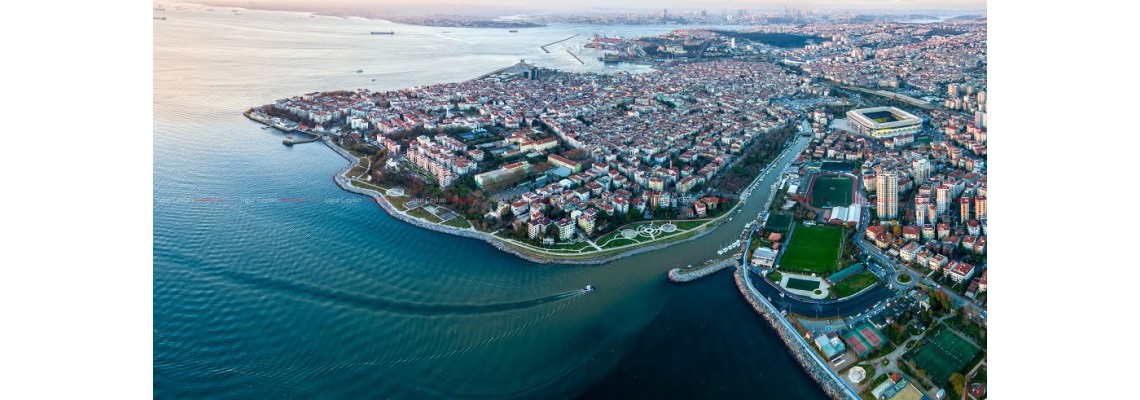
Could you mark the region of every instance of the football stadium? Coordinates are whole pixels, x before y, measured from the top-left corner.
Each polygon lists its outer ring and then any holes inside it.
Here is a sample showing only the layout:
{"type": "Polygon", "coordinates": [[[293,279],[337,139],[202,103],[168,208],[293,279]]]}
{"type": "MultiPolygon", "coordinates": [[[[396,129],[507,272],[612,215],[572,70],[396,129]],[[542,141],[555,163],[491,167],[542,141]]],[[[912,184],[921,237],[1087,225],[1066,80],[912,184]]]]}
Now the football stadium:
{"type": "Polygon", "coordinates": [[[895,107],[875,107],[848,111],[846,115],[859,129],[861,133],[876,139],[884,139],[906,134],[917,133],[921,128],[922,120],[914,115],[895,107]]]}

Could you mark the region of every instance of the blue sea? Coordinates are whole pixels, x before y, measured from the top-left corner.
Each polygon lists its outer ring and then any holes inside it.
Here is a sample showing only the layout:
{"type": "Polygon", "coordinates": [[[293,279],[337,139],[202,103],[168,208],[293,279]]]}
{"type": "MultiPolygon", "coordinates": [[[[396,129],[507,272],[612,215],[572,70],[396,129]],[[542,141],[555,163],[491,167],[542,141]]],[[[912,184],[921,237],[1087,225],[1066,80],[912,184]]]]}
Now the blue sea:
{"type": "MultiPolygon", "coordinates": [[[[538,265],[498,251],[483,242],[423,230],[391,218],[368,198],[341,191],[331,179],[347,162],[321,143],[282,146],[283,134],[245,119],[241,111],[282,98],[315,91],[359,88],[388,89],[466,80],[522,60],[567,71],[650,71],[642,66],[605,67],[582,44],[595,33],[628,36],[665,33],[676,26],[555,26],[521,30],[415,27],[384,22],[284,12],[198,8],[165,11],[166,20],[154,20],[153,311],[153,395],[158,398],[726,398],[817,399],[825,396],[787,353],[782,343],[738,293],[728,270],[683,286],[667,281],[668,269],[706,260],[741,232],[744,217],[699,240],[597,266],[538,265]],[[543,51],[538,46],[576,34],[583,35],[543,51]],[[369,30],[393,30],[396,35],[370,35],[369,30]],[[579,289],[589,283],[598,289],[584,295],[579,289]],[[581,65],[565,50],[569,49],[587,62],[581,65]]],[[[755,215],[767,194],[759,190],[743,213],[755,215]]]]}

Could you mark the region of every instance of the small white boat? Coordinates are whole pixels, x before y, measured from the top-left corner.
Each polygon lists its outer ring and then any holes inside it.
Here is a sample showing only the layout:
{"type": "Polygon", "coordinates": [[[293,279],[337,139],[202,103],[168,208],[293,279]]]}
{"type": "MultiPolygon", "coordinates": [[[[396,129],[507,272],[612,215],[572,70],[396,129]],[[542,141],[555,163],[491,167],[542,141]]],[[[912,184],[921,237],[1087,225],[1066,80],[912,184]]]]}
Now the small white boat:
{"type": "Polygon", "coordinates": [[[592,285],[586,285],[583,290],[587,292],[593,291],[594,289],[592,285]]]}

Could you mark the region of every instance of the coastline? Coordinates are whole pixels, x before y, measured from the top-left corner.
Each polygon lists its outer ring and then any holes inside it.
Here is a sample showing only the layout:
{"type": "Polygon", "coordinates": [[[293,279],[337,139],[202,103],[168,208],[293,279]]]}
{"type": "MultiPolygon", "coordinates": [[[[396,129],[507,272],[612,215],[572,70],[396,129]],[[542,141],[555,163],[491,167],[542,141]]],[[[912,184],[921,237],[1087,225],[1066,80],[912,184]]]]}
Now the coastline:
{"type": "Polygon", "coordinates": [[[804,370],[819,386],[827,395],[834,399],[859,399],[858,394],[851,388],[843,383],[837,372],[832,371],[810,347],[783,316],[779,314],[773,305],[761,297],[752,289],[745,287],[749,285],[746,269],[738,266],[733,276],[738,289],[755,311],[765,319],[784,343],[788,350],[804,370]]]}
{"type": "MultiPolygon", "coordinates": [[[[744,196],[725,214],[696,229],[698,232],[686,238],[635,248],[609,256],[582,259],[545,257],[525,253],[514,247],[505,240],[489,233],[479,231],[472,228],[464,229],[426,221],[408,215],[399,211],[378,191],[353,186],[346,175],[351,169],[359,165],[359,160],[325,136],[319,140],[350,163],[333,176],[334,181],[342,190],[371,197],[386,212],[394,218],[418,227],[442,233],[484,241],[499,250],[531,262],[545,264],[600,265],[631,256],[657,250],[703,237],[722,225],[727,217],[733,215],[733,210],[743,206],[749,196],[744,196]]],[[[741,191],[750,195],[759,181],[772,170],[772,163],[741,191]]],[[[785,145],[789,145],[771,161],[773,163],[783,157],[797,139],[794,137],[785,145]]],[[[264,125],[273,126],[267,122],[253,117],[250,112],[242,113],[250,120],[264,125]]]]}
{"type": "Polygon", "coordinates": [[[569,259],[547,258],[526,254],[514,248],[504,240],[491,234],[471,229],[463,229],[421,220],[400,212],[380,193],[376,191],[353,186],[345,174],[359,164],[359,160],[327,138],[320,141],[350,163],[333,177],[334,181],[342,190],[371,197],[386,212],[391,216],[399,220],[421,228],[452,235],[480,240],[486,242],[496,249],[534,263],[548,264],[597,265],[608,263],[623,258],[697,239],[712,232],[716,227],[706,228],[692,236],[684,239],[637,248],[602,258],[576,259],[569,259]]]}
{"type": "MultiPolygon", "coordinates": [[[[587,258],[581,259],[545,257],[525,253],[514,247],[505,240],[489,233],[478,231],[472,228],[464,229],[421,220],[398,211],[382,194],[377,191],[353,186],[345,174],[359,164],[359,160],[326,137],[319,141],[350,162],[334,176],[334,181],[342,190],[371,197],[386,212],[392,217],[415,226],[442,233],[484,241],[499,250],[531,262],[543,264],[600,265],[631,256],[661,249],[700,238],[712,232],[725,223],[725,218],[733,215],[733,210],[743,206],[759,181],[771,171],[774,164],[770,164],[743,189],[741,193],[747,193],[727,212],[721,216],[698,228],[698,232],[686,238],[635,248],[612,255],[598,258],[587,258]]],[[[774,163],[785,155],[797,139],[793,137],[786,145],[785,149],[775,156],[770,163],[774,163]]],[[[249,113],[245,113],[246,117],[255,122],[271,126],[266,122],[252,117],[249,113]]]]}

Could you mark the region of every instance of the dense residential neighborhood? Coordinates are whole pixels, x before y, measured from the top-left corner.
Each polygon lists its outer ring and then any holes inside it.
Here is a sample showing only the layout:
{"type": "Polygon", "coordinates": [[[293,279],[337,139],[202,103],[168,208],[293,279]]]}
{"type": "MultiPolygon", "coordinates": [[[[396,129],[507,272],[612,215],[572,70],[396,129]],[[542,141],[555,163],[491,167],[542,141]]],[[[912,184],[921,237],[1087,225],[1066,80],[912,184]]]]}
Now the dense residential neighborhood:
{"type": "Polygon", "coordinates": [[[767,157],[777,153],[797,112],[770,101],[800,93],[802,78],[774,64],[719,61],[706,63],[681,63],[660,73],[599,75],[562,73],[522,63],[477,80],[379,93],[365,90],[317,93],[281,100],[256,112],[297,121],[302,131],[327,132],[348,143],[361,143],[385,150],[384,169],[374,171],[377,184],[407,168],[444,190],[460,184],[462,191],[492,194],[478,211],[464,214],[510,225],[538,243],[548,238],[556,242],[570,240],[577,232],[587,237],[608,231],[619,224],[599,224],[599,219],[624,223],[645,218],[698,219],[717,215],[741,186],[737,181],[717,178],[744,156],[749,164],[759,164],[759,156],[748,148],[760,142],[767,157]],[[566,228],[567,220],[578,228],[566,228]]]}

